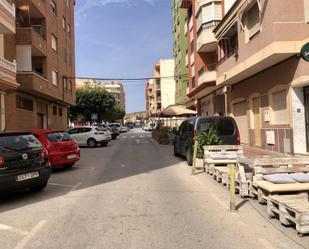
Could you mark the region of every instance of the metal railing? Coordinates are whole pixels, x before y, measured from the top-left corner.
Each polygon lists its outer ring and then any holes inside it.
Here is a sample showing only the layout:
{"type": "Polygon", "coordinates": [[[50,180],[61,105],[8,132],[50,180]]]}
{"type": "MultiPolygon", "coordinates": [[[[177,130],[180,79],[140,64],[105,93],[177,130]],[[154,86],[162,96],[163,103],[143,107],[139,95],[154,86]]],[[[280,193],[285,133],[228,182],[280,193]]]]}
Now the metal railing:
{"type": "Polygon", "coordinates": [[[0,5],[4,7],[9,13],[15,17],[15,6],[14,4],[10,4],[8,1],[4,0],[0,0],[0,5]]]}
{"type": "Polygon", "coordinates": [[[211,20],[213,21],[206,22],[201,24],[199,28],[197,34],[199,35],[204,29],[213,28],[211,27],[216,27],[221,21],[222,20],[211,20]]]}
{"type": "Polygon", "coordinates": [[[16,73],[17,69],[16,61],[15,60],[12,62],[9,61],[4,58],[0,57],[0,66],[6,69],[15,73],[16,73]]]}

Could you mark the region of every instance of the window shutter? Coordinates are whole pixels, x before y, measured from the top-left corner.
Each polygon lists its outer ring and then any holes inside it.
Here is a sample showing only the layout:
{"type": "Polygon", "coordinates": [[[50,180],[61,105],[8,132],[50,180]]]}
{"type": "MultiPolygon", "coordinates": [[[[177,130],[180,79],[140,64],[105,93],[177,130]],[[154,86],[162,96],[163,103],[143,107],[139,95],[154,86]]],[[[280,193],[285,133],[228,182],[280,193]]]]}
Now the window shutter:
{"type": "Polygon", "coordinates": [[[250,38],[259,31],[260,27],[260,21],[258,4],[256,4],[258,3],[254,4],[252,8],[248,10],[247,16],[248,20],[248,22],[249,38],[250,38]]]}

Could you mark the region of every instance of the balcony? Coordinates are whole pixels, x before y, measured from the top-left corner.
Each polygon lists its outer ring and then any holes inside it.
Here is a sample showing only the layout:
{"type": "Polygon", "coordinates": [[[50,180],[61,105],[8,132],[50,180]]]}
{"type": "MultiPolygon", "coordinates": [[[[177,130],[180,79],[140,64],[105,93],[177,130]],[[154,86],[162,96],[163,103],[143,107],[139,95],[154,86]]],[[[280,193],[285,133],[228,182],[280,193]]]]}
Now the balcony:
{"type": "Polygon", "coordinates": [[[14,34],[15,32],[15,25],[16,27],[15,20],[15,5],[13,4],[11,4],[5,0],[0,0],[0,33],[3,34],[14,34]]]}
{"type": "Polygon", "coordinates": [[[18,88],[21,90],[40,97],[47,98],[51,98],[49,86],[48,88],[48,80],[42,76],[34,72],[18,72],[17,77],[17,81],[22,85],[18,88]]]}
{"type": "Polygon", "coordinates": [[[46,5],[46,0],[15,0],[17,9],[23,16],[24,17],[28,17],[29,19],[29,13],[28,9],[32,10],[31,11],[31,17],[37,19],[44,18],[47,12],[45,7],[46,5]]]}
{"type": "Polygon", "coordinates": [[[11,62],[1,57],[0,58],[0,86],[2,90],[9,90],[16,89],[19,85],[16,81],[16,71],[17,69],[16,62],[11,62]]]}
{"type": "Polygon", "coordinates": [[[192,0],[180,0],[180,8],[188,8],[192,6],[192,0]]]}
{"type": "Polygon", "coordinates": [[[197,51],[200,52],[212,52],[217,50],[217,40],[214,35],[213,30],[220,22],[220,20],[215,20],[208,22],[201,25],[198,31],[197,46],[197,51]]]}
{"type": "Polygon", "coordinates": [[[35,28],[31,27],[19,27],[17,28],[16,37],[16,45],[31,45],[32,49],[32,55],[35,56],[46,56],[47,54],[47,43],[46,41],[43,37],[35,28]]]}
{"type": "Polygon", "coordinates": [[[308,24],[297,22],[302,18],[301,14],[304,10],[303,4],[289,5],[287,1],[273,0],[271,4],[265,6],[264,13],[272,13],[266,21],[265,19],[259,20],[258,30],[253,33],[247,29],[248,25],[246,22],[248,12],[242,5],[243,1],[235,2],[234,6],[227,14],[222,21],[214,30],[215,35],[218,41],[220,54],[220,62],[217,68],[217,84],[234,84],[254,75],[293,56],[298,55],[302,47],[308,40],[309,35],[308,24]],[[233,47],[225,52],[224,48],[228,47],[226,42],[233,40],[229,34],[235,25],[235,30],[241,31],[235,38],[236,42],[233,41],[233,47]],[[240,20],[237,18],[240,13],[245,17],[240,20]],[[282,17],[286,17],[289,16],[283,21],[282,17]],[[294,13],[292,16],[290,13],[294,13]]]}
{"type": "Polygon", "coordinates": [[[198,74],[198,85],[202,85],[202,84],[216,81],[216,64],[211,64],[207,66],[206,66],[199,71],[198,74]]]}

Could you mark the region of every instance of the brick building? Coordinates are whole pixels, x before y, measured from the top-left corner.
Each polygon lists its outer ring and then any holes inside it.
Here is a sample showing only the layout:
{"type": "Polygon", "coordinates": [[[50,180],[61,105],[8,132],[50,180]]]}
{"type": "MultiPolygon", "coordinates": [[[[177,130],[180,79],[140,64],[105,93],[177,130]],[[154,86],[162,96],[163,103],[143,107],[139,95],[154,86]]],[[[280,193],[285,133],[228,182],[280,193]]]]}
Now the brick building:
{"type": "MultiPolygon", "coordinates": [[[[17,130],[35,128],[45,128],[62,129],[67,127],[67,107],[75,104],[75,63],[74,40],[74,0],[58,1],[53,0],[49,1],[41,0],[15,0],[9,3],[4,0],[0,3],[16,9],[11,13],[14,17],[13,21],[15,25],[11,33],[5,33],[2,37],[1,48],[4,52],[4,57],[11,62],[16,60],[15,73],[13,65],[9,63],[12,73],[12,77],[16,72],[16,78],[12,79],[15,87],[7,91],[1,87],[5,94],[1,107],[5,120],[0,128],[8,130],[17,130]]],[[[9,20],[6,16],[5,20],[9,20]]]]}

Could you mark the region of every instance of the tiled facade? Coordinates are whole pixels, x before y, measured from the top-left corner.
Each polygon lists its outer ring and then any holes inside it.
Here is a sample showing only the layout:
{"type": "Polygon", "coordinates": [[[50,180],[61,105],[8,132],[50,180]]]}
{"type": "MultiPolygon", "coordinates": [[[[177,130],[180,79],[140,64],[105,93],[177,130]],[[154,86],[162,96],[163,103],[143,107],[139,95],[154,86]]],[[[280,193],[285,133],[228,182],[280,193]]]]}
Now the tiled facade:
{"type": "Polygon", "coordinates": [[[14,29],[17,32],[9,34],[5,34],[3,38],[3,49],[6,55],[11,61],[16,59],[16,77],[17,87],[12,91],[6,91],[4,99],[5,111],[5,126],[0,128],[10,130],[21,130],[35,128],[64,129],[67,127],[67,107],[75,104],[75,67],[74,32],[74,0],[61,1],[33,0],[15,0],[14,3],[16,16],[14,29]]]}

